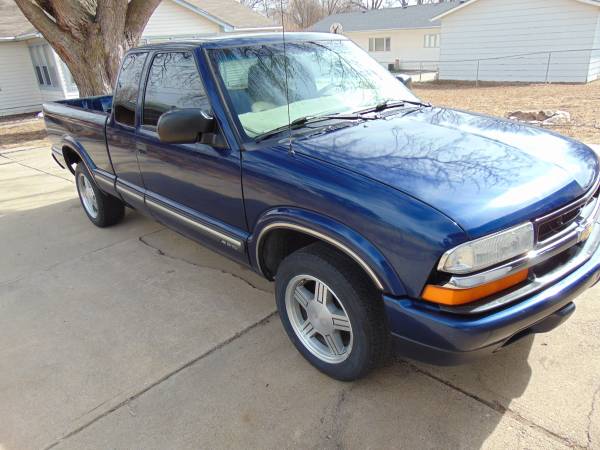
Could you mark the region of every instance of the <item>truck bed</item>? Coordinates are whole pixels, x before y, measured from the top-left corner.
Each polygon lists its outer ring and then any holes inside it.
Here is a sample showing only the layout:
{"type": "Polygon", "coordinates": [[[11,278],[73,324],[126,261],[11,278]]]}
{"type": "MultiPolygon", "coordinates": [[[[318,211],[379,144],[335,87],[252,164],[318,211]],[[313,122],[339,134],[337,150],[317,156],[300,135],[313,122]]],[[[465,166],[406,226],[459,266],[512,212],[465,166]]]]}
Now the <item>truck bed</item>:
{"type": "Polygon", "coordinates": [[[55,102],[58,103],[87,110],[90,110],[99,112],[110,113],[112,106],[112,95],[107,95],[101,96],[88,97],[64,100],[55,102]]]}
{"type": "Polygon", "coordinates": [[[106,123],[112,107],[112,95],[62,100],[43,104],[43,110],[49,138],[56,153],[61,153],[66,143],[84,150],[84,154],[89,158],[88,163],[108,172],[113,173],[106,145],[106,123]]]}

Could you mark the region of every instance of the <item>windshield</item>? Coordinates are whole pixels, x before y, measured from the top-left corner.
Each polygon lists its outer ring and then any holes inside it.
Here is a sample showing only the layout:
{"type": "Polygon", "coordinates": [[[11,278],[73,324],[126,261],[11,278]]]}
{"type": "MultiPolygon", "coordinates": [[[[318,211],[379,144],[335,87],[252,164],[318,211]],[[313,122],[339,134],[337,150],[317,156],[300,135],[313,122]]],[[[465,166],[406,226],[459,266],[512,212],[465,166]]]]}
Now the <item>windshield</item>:
{"type": "Polygon", "coordinates": [[[247,135],[252,138],[280,128],[299,118],[342,113],[351,113],[374,106],[385,101],[419,101],[407,88],[371,57],[350,41],[344,40],[289,42],[284,45],[274,44],[217,49],[210,50],[211,59],[217,67],[234,109],[247,135]],[[288,91],[286,93],[286,71],[288,91]]]}

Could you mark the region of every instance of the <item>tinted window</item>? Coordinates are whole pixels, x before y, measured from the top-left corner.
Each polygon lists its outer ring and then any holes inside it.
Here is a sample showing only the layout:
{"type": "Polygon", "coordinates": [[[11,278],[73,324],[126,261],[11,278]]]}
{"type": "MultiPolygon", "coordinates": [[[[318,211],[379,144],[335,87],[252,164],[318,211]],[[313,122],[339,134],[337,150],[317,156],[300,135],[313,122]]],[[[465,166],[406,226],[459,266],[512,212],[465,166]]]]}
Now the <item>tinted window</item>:
{"type": "Polygon", "coordinates": [[[139,83],[147,53],[136,53],[129,55],[124,59],[119,77],[113,102],[116,121],[125,125],[131,126],[135,126],[135,115],[136,105],[139,88],[139,83]]]}
{"type": "Polygon", "coordinates": [[[156,126],[160,115],[169,110],[177,108],[200,108],[205,110],[209,109],[207,97],[192,54],[186,53],[172,52],[174,53],[160,53],[156,55],[152,63],[147,83],[144,100],[143,125],[156,126]]]}

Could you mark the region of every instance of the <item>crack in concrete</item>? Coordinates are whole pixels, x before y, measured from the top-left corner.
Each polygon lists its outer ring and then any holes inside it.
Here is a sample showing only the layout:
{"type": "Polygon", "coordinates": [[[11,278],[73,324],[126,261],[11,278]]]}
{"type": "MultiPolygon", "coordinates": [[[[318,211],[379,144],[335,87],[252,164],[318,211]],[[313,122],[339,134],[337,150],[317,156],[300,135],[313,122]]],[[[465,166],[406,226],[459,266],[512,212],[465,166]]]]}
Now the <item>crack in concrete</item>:
{"type": "Polygon", "coordinates": [[[58,178],[62,180],[67,181],[74,184],[74,180],[71,178],[63,177],[59,175],[49,172],[43,170],[36,167],[30,166],[21,162],[8,157],[4,154],[0,154],[0,157],[8,160],[15,164],[19,165],[44,174],[58,178]]]}
{"type": "Polygon", "coordinates": [[[147,392],[154,388],[203,359],[207,357],[231,343],[255,328],[267,324],[271,318],[277,315],[277,311],[273,311],[258,321],[251,324],[220,343],[161,377],[106,411],[96,416],[87,422],[63,436],[54,442],[44,448],[44,450],[49,450],[55,447],[64,441],[74,436],[103,418],[120,409],[125,406],[129,407],[130,402],[135,400],[147,392]]]}
{"type": "MultiPolygon", "coordinates": [[[[0,287],[19,282],[29,277],[35,276],[49,271],[62,265],[80,260],[95,253],[99,252],[117,245],[121,244],[136,238],[134,237],[128,237],[128,238],[108,244],[99,248],[96,248],[75,257],[67,259],[63,261],[59,261],[46,267],[40,269],[17,277],[9,280],[0,281],[0,287]]],[[[164,230],[166,228],[161,228],[137,237],[139,239],[164,230]]]]}
{"type": "Polygon", "coordinates": [[[6,155],[15,153],[19,153],[28,151],[37,150],[47,150],[47,147],[43,146],[38,146],[40,147],[17,147],[5,149],[0,149],[0,156],[2,155],[6,155]]]}
{"type": "Polygon", "coordinates": [[[145,235],[138,238],[141,243],[156,251],[158,255],[163,256],[176,261],[180,261],[202,269],[213,270],[223,274],[229,275],[236,279],[242,281],[250,287],[257,290],[269,294],[273,292],[262,289],[243,277],[234,273],[225,270],[220,268],[208,265],[204,265],[176,256],[167,253],[163,250],[144,239],[145,235]]]}
{"type": "Polygon", "coordinates": [[[587,438],[587,444],[588,448],[592,448],[592,437],[591,432],[592,420],[595,414],[596,406],[597,401],[600,401],[600,385],[598,385],[592,397],[591,406],[590,410],[587,416],[588,421],[588,425],[586,430],[587,438]]]}
{"type": "Polygon", "coordinates": [[[354,388],[355,385],[350,385],[350,386],[341,390],[338,395],[338,399],[336,403],[332,413],[333,417],[331,436],[336,449],[344,449],[343,441],[342,441],[345,422],[341,419],[342,411],[348,396],[354,388]]]}
{"type": "Polygon", "coordinates": [[[399,362],[405,364],[412,370],[433,380],[443,384],[451,389],[460,393],[503,415],[507,415],[522,425],[529,427],[568,447],[582,450],[588,448],[576,443],[570,438],[559,434],[523,416],[519,413],[503,405],[496,401],[489,401],[450,382],[407,361],[400,360],[399,362]]]}

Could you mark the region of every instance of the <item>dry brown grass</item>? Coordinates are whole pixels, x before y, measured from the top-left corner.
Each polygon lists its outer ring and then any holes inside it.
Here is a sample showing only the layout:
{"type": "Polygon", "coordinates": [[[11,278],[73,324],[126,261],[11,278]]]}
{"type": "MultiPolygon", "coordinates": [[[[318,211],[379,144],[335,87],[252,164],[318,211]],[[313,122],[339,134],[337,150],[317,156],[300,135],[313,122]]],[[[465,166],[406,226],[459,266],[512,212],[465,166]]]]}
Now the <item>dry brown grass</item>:
{"type": "Polygon", "coordinates": [[[436,105],[457,108],[506,118],[508,112],[519,110],[561,109],[570,113],[573,121],[572,125],[555,127],[551,128],[560,133],[588,143],[600,143],[600,81],[587,84],[532,84],[510,85],[491,85],[476,87],[472,84],[449,82],[443,82],[416,84],[412,90],[421,98],[436,105]]]}
{"type": "Polygon", "coordinates": [[[46,138],[47,134],[43,119],[38,119],[35,114],[23,114],[25,115],[13,116],[0,119],[0,149],[8,149],[27,146],[31,147],[50,146],[49,142],[46,138]]]}
{"type": "MultiPolygon", "coordinates": [[[[589,84],[541,84],[519,85],[491,85],[476,87],[471,84],[451,82],[443,82],[416,84],[413,90],[420,98],[436,105],[451,107],[504,117],[511,111],[534,109],[560,109],[572,113],[573,125],[552,128],[558,132],[588,143],[600,143],[600,81],[589,84]]],[[[30,114],[0,119],[0,150],[26,146],[35,147],[49,145],[43,120],[35,118],[35,115],[30,114]]]]}

